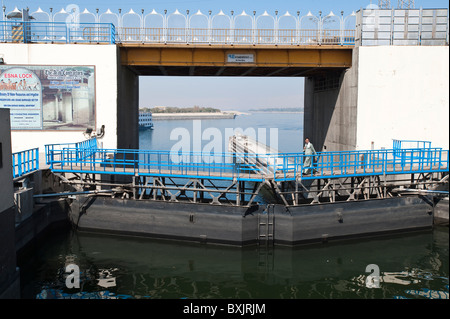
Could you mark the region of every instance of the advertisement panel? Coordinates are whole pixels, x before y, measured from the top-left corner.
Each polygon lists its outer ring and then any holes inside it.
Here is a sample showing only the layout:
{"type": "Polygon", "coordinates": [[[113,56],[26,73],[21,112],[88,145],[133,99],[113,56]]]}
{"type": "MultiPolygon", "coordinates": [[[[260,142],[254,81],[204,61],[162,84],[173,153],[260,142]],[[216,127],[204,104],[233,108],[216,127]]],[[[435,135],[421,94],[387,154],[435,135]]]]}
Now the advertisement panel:
{"type": "Polygon", "coordinates": [[[11,129],[16,130],[84,130],[89,127],[95,129],[95,72],[93,66],[38,66],[0,65],[0,108],[9,108],[11,116],[11,129]]]}

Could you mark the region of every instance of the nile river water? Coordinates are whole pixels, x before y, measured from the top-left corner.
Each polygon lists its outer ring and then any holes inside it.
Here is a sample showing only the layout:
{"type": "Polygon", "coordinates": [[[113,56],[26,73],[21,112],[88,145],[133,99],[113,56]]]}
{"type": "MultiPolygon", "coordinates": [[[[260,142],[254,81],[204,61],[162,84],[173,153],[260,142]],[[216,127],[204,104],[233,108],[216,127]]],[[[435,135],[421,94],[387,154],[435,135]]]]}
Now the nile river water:
{"type": "MultiPolygon", "coordinates": [[[[414,299],[449,298],[449,227],[438,227],[432,230],[377,238],[294,247],[276,247],[252,246],[243,248],[168,241],[161,241],[144,238],[111,236],[78,232],[67,229],[52,232],[40,244],[29,249],[19,256],[22,291],[22,298],[42,299],[57,298],[105,298],[194,299],[214,298],[219,299],[345,299],[385,299],[408,298],[414,299]],[[64,272],[67,264],[76,264],[80,270],[80,287],[68,289],[66,285],[68,273],[64,272]],[[379,270],[379,285],[375,288],[366,283],[369,274],[365,267],[374,263],[379,270]]],[[[262,114],[242,115],[233,120],[202,120],[200,129],[215,128],[217,140],[221,131],[224,139],[226,128],[267,128],[267,142],[270,138],[268,128],[278,128],[278,150],[285,152],[300,152],[302,145],[302,114],[262,114]]],[[[194,136],[192,120],[156,121],[154,131],[140,131],[140,145],[142,149],[170,150],[178,140],[170,140],[171,133],[176,129],[184,128],[194,136]]],[[[202,147],[211,141],[205,138],[202,147]]]]}
{"type": "Polygon", "coordinates": [[[23,288],[22,298],[239,298],[259,299],[350,298],[448,298],[449,254],[448,250],[449,238],[448,226],[430,231],[398,236],[392,236],[376,239],[314,245],[293,248],[276,246],[272,248],[253,246],[243,248],[151,240],[144,238],[131,238],[66,231],[55,234],[37,249],[26,254],[20,264],[23,288]],[[81,284],[79,289],[65,287],[65,264],[76,263],[81,271],[81,284]],[[380,288],[367,288],[365,267],[370,264],[377,264],[380,270],[380,288]]]}

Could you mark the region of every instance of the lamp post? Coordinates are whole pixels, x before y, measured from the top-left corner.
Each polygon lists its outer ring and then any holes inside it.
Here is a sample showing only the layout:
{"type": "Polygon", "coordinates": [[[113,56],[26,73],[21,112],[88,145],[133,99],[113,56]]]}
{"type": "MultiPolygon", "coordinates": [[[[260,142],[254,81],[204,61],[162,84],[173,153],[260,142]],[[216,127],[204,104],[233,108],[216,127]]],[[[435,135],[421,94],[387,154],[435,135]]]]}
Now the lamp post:
{"type": "MultiPolygon", "coordinates": [[[[3,3],[3,0],[2,3],[2,10],[3,8],[2,17],[2,21],[3,21],[7,20],[5,18],[6,14],[5,16],[6,7],[3,3]]],[[[6,29],[4,26],[3,31],[3,38],[6,42],[6,29]]]]}
{"type": "Polygon", "coordinates": [[[122,10],[120,7],[118,10],[119,14],[118,15],[118,26],[121,30],[122,28],[122,16],[121,14],[122,10]]]}
{"type": "Polygon", "coordinates": [[[253,11],[252,29],[252,41],[253,45],[255,45],[256,39],[256,11],[253,11]]]}
{"type": "Polygon", "coordinates": [[[189,14],[190,10],[186,10],[186,14],[185,29],[185,41],[188,45],[189,44],[190,26],[189,14]]]}
{"type": "Polygon", "coordinates": [[[322,43],[322,31],[323,27],[322,25],[323,21],[322,16],[322,11],[319,11],[318,29],[318,44],[321,45],[322,43]]]}
{"type": "Polygon", "coordinates": [[[275,45],[278,45],[278,18],[279,20],[278,14],[278,10],[275,10],[274,28],[274,39],[275,45]]]}
{"type": "Polygon", "coordinates": [[[212,10],[209,10],[208,13],[209,14],[208,17],[208,44],[211,45],[212,33],[213,32],[212,29],[212,20],[211,13],[212,15],[212,10]]]}
{"type": "Polygon", "coordinates": [[[165,9],[164,12],[163,29],[163,35],[164,43],[167,44],[167,9],[165,9]]]}
{"type": "Polygon", "coordinates": [[[235,44],[234,43],[235,32],[234,31],[234,12],[235,11],[231,10],[231,18],[230,23],[231,39],[231,45],[235,44]]]}

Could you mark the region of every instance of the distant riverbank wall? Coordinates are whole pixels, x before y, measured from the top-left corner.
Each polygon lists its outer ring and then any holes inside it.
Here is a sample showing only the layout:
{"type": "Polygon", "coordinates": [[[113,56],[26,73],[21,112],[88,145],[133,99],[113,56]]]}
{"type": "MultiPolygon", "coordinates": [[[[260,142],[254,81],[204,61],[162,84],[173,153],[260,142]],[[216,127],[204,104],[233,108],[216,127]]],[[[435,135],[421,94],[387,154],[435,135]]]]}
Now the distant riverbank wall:
{"type": "Polygon", "coordinates": [[[234,119],[237,115],[233,113],[219,113],[205,112],[203,113],[154,113],[152,114],[153,120],[183,120],[190,119],[188,120],[201,119],[234,119]]]}

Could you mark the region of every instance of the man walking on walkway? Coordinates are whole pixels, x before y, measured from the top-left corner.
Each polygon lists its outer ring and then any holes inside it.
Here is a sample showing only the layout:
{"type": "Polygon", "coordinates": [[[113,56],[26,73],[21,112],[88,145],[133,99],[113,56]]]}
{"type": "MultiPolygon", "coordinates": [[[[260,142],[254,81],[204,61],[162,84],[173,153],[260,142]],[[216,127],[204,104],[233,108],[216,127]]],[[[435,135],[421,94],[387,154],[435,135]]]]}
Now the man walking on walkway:
{"type": "Polygon", "coordinates": [[[306,174],[310,174],[313,164],[313,159],[316,154],[316,152],[313,145],[309,140],[310,139],[306,138],[304,148],[303,147],[305,157],[303,167],[303,173],[306,174]]]}

